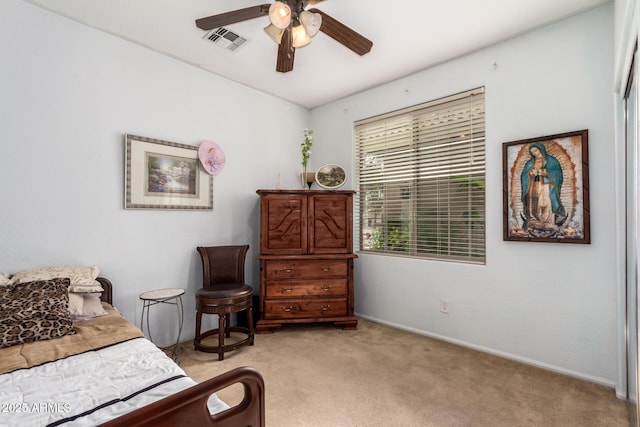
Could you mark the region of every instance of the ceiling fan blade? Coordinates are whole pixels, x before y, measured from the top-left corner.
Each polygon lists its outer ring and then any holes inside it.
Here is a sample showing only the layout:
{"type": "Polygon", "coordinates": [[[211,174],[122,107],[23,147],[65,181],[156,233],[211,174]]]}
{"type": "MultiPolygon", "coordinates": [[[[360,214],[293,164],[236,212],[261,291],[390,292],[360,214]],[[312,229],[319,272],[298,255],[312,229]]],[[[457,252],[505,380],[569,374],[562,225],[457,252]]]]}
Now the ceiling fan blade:
{"type": "Polygon", "coordinates": [[[278,50],[276,66],[276,71],[279,72],[285,73],[293,70],[294,61],[295,55],[295,48],[293,47],[293,43],[292,32],[291,27],[287,27],[284,31],[278,50]]]}
{"type": "Polygon", "coordinates": [[[262,4],[215,15],[198,19],[195,22],[197,27],[204,30],[209,30],[239,22],[256,18],[263,16],[268,15],[270,4],[262,4]]]}
{"type": "Polygon", "coordinates": [[[334,18],[318,9],[313,8],[308,11],[322,15],[322,23],[319,30],[323,32],[359,55],[363,55],[369,52],[373,46],[373,42],[363,36],[340,22],[334,18]]]}

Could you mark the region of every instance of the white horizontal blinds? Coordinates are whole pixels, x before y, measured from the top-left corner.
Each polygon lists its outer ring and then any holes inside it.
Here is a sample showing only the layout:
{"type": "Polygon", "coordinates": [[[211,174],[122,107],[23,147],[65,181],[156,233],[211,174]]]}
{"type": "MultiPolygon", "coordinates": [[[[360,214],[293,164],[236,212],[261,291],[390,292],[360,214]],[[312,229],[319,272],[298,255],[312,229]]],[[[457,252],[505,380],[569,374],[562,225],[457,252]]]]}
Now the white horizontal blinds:
{"type": "Polygon", "coordinates": [[[355,125],[359,194],[358,206],[361,250],[431,258],[442,258],[484,263],[485,246],[484,229],[485,215],[484,192],[485,161],[484,94],[482,88],[360,122],[355,125]]]}

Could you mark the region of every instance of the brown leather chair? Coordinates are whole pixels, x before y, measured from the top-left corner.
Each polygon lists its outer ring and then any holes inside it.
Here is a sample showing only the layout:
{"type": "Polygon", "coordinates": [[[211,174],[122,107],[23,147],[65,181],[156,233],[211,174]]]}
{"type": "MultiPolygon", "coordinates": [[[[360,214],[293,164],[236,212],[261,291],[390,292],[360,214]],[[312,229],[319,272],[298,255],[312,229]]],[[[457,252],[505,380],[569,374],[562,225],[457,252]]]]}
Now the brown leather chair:
{"type": "Polygon", "coordinates": [[[249,245],[235,246],[196,247],[202,259],[203,275],[203,287],[196,292],[196,327],[194,343],[195,350],[213,353],[218,353],[219,360],[223,360],[225,352],[234,350],[244,345],[254,345],[253,311],[252,300],[253,291],[252,287],[244,283],[244,271],[246,254],[249,249],[249,245]],[[219,319],[218,328],[201,333],[202,313],[207,314],[217,314],[219,319]],[[243,310],[247,311],[247,326],[230,326],[230,314],[239,312],[243,310]],[[225,338],[231,338],[231,332],[239,332],[247,335],[245,339],[225,344],[225,338]],[[209,345],[201,343],[203,339],[213,335],[218,335],[218,345],[209,345]]]}

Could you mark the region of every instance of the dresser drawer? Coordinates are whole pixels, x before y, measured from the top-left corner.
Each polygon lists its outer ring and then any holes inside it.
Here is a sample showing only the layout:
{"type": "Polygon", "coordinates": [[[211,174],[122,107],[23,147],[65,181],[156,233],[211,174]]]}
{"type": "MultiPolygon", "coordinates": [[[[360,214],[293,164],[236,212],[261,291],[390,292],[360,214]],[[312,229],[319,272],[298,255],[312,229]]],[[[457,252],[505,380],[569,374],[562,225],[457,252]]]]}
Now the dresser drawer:
{"type": "Polygon", "coordinates": [[[348,260],[289,260],[269,260],[265,261],[266,279],[269,280],[292,279],[309,279],[332,278],[343,278],[347,277],[348,271],[348,260]]]}
{"type": "Polygon", "coordinates": [[[265,301],[265,311],[263,314],[265,319],[313,318],[344,316],[347,314],[347,304],[346,299],[314,299],[312,300],[287,300],[277,301],[269,300],[265,301]]]}
{"type": "Polygon", "coordinates": [[[346,297],[348,293],[347,279],[333,279],[319,280],[308,280],[303,282],[297,281],[283,281],[267,282],[266,289],[266,298],[288,298],[311,297],[346,297]]]}

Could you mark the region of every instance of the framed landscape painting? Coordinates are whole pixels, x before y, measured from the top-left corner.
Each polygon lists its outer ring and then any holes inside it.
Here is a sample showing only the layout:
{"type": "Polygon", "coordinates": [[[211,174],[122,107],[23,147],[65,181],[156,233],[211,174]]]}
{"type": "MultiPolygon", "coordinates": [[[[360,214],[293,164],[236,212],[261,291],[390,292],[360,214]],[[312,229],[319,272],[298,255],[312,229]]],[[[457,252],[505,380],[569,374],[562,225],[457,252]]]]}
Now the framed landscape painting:
{"type": "Polygon", "coordinates": [[[198,156],[198,147],[132,135],[126,135],[125,152],[125,209],[213,209],[213,177],[201,168],[198,156]]]}
{"type": "Polygon", "coordinates": [[[589,176],[588,163],[588,129],[566,133],[504,143],[503,148],[503,239],[510,241],[522,241],[576,243],[590,244],[589,176]]]}

